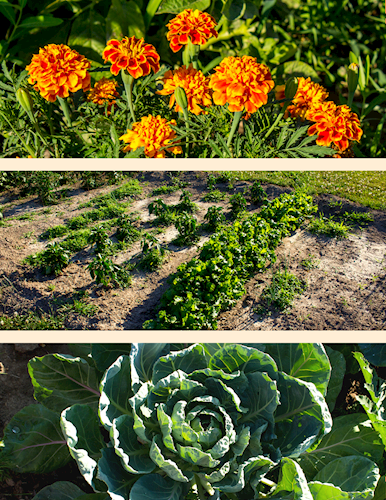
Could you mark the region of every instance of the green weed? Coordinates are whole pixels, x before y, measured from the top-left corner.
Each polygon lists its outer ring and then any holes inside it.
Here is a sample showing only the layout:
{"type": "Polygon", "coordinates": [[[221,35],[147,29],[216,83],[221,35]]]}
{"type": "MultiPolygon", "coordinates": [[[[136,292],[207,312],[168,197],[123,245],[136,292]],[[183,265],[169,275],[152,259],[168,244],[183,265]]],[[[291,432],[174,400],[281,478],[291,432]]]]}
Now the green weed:
{"type": "Polygon", "coordinates": [[[310,221],[306,229],[313,234],[322,235],[339,239],[347,238],[350,231],[350,227],[346,225],[342,222],[335,221],[332,217],[324,217],[321,213],[320,217],[316,217],[310,221]]]}

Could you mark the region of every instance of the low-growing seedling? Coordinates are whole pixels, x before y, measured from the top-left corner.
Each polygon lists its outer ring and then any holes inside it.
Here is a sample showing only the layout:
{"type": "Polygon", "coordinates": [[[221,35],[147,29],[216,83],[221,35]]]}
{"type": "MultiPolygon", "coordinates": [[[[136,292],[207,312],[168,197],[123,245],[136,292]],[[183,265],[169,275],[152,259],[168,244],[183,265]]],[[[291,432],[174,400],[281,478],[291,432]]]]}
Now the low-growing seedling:
{"type": "Polygon", "coordinates": [[[245,197],[240,193],[235,193],[237,194],[232,195],[229,200],[229,204],[231,205],[231,215],[233,219],[236,219],[240,213],[246,210],[247,204],[245,197]]]}
{"type": "Polygon", "coordinates": [[[63,236],[69,232],[68,226],[64,225],[56,225],[48,229],[40,235],[41,240],[42,239],[52,239],[63,236]]]}
{"type": "Polygon", "coordinates": [[[349,234],[350,227],[342,222],[335,221],[332,217],[326,217],[322,214],[318,217],[316,217],[311,220],[307,227],[308,231],[314,234],[323,235],[340,239],[347,238],[349,234]]]}
{"type": "Polygon", "coordinates": [[[207,222],[207,227],[215,232],[221,223],[222,224],[225,220],[225,217],[222,210],[224,210],[220,207],[214,206],[210,206],[212,207],[209,207],[207,212],[204,218],[207,222]]]}
{"type": "Polygon", "coordinates": [[[196,231],[197,227],[197,221],[193,216],[186,212],[182,212],[176,219],[174,224],[179,234],[175,241],[176,245],[182,246],[186,245],[188,246],[194,244],[199,238],[199,237],[196,231]]]}
{"type": "Polygon", "coordinates": [[[373,215],[367,212],[356,212],[354,211],[348,212],[347,211],[341,216],[344,222],[351,224],[356,224],[360,226],[363,226],[369,224],[369,223],[374,221],[374,219],[373,215]]]}
{"type": "Polygon", "coordinates": [[[4,315],[0,315],[0,330],[53,330],[64,329],[64,318],[60,315],[56,316],[52,314],[41,314],[31,312],[24,314],[14,315],[12,318],[4,315]]]}
{"type": "Polygon", "coordinates": [[[141,232],[133,226],[133,218],[127,214],[123,214],[118,218],[117,225],[117,230],[115,236],[119,241],[127,243],[131,243],[139,239],[141,232]]]}
{"type": "Polygon", "coordinates": [[[64,248],[61,244],[56,242],[52,243],[49,243],[46,248],[42,253],[38,254],[38,264],[42,269],[45,274],[49,275],[53,274],[58,275],[66,267],[67,267],[70,261],[70,255],[69,251],[64,248]]]}
{"type": "Polygon", "coordinates": [[[249,190],[249,195],[252,203],[256,205],[259,204],[266,199],[267,199],[267,194],[258,181],[255,181],[249,190]]]}
{"type": "Polygon", "coordinates": [[[60,314],[70,313],[68,312],[74,312],[86,317],[90,317],[95,315],[98,310],[98,306],[88,303],[81,299],[76,299],[74,298],[71,303],[67,303],[62,305],[57,309],[60,314]]]}
{"type": "Polygon", "coordinates": [[[166,251],[161,245],[158,239],[154,235],[147,233],[144,237],[141,244],[142,252],[142,256],[138,264],[141,269],[150,271],[154,271],[158,269],[162,266],[165,257],[166,251]]]}
{"type": "Polygon", "coordinates": [[[330,201],[329,203],[329,207],[332,208],[338,208],[339,210],[342,209],[343,205],[343,202],[341,201],[330,201]]]}
{"type": "Polygon", "coordinates": [[[273,273],[270,285],[265,288],[262,293],[261,298],[267,308],[273,307],[275,310],[284,311],[292,307],[293,303],[295,297],[303,293],[306,288],[306,284],[286,269],[282,270],[284,271],[279,270],[273,273]]]}
{"type": "Polygon", "coordinates": [[[112,245],[112,242],[107,233],[102,225],[98,225],[91,229],[90,234],[87,241],[91,244],[95,244],[95,253],[100,254],[106,253],[106,251],[110,249],[112,245]]]}
{"type": "Polygon", "coordinates": [[[182,213],[180,212],[192,213],[197,211],[198,209],[198,205],[191,201],[191,193],[188,191],[184,190],[181,195],[180,198],[179,203],[174,207],[176,211],[182,213]]]}
{"type": "Polygon", "coordinates": [[[221,191],[217,189],[214,189],[207,193],[203,196],[203,201],[206,202],[217,202],[222,201],[226,199],[227,195],[221,191]]]}
{"type": "Polygon", "coordinates": [[[161,199],[156,199],[148,205],[149,215],[155,214],[156,218],[153,223],[156,225],[162,225],[167,226],[172,225],[175,219],[175,215],[173,209],[169,206],[161,199]]]}
{"type": "Polygon", "coordinates": [[[211,191],[213,190],[215,186],[218,181],[218,177],[213,174],[208,174],[207,179],[207,189],[211,191]]]}
{"type": "Polygon", "coordinates": [[[320,267],[319,266],[320,262],[315,256],[310,254],[308,257],[309,258],[303,259],[300,263],[300,265],[307,270],[308,270],[320,267]]]}
{"type": "Polygon", "coordinates": [[[92,278],[95,279],[96,283],[107,287],[111,286],[125,288],[131,284],[131,277],[127,270],[123,267],[113,263],[111,259],[105,255],[98,254],[91,262],[88,266],[88,269],[92,278]]]}

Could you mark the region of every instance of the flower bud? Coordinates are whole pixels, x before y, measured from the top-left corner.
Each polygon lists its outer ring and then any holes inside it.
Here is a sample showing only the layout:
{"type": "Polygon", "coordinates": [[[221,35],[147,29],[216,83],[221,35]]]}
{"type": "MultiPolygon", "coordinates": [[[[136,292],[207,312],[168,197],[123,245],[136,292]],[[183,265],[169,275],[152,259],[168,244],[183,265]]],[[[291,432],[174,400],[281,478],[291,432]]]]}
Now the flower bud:
{"type": "Polygon", "coordinates": [[[298,89],[298,78],[296,77],[291,77],[287,82],[285,86],[285,95],[286,99],[290,99],[292,100],[295,96],[298,89]]]}
{"type": "Polygon", "coordinates": [[[188,109],[188,104],[187,97],[185,91],[182,87],[177,87],[174,92],[175,98],[177,103],[181,108],[183,110],[188,109]]]}
{"type": "Polygon", "coordinates": [[[359,68],[358,64],[354,63],[351,63],[348,68],[347,77],[348,89],[349,93],[354,93],[356,90],[358,84],[359,76],[359,68]]]}
{"type": "Polygon", "coordinates": [[[28,90],[20,87],[16,92],[16,96],[18,101],[24,110],[28,113],[32,113],[33,109],[33,101],[31,96],[28,90]]]}

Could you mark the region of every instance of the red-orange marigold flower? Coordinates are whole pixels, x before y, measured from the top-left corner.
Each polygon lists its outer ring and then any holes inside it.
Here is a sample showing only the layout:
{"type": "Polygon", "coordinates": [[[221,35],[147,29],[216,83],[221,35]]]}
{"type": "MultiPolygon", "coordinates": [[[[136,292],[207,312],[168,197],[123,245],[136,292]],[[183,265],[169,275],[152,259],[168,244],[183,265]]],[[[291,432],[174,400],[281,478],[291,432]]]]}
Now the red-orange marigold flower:
{"type": "Polygon", "coordinates": [[[51,102],[55,102],[57,97],[65,98],[69,96],[69,92],[75,92],[81,89],[85,91],[89,89],[91,77],[88,71],[90,64],[86,57],[82,56],[78,52],[63,44],[49,44],[39,50],[39,54],[34,54],[30,63],[26,68],[30,75],[28,82],[33,85],[35,89],[39,91],[43,98],[51,102]]]}
{"type": "Polygon", "coordinates": [[[316,122],[308,130],[308,135],[312,135],[317,134],[317,138],[316,143],[319,145],[328,146],[332,143],[338,148],[339,152],[345,151],[349,146],[351,141],[360,141],[363,132],[360,126],[360,122],[357,115],[346,105],[337,106],[331,101],[318,103],[307,112],[306,117],[308,120],[316,122]]]}
{"type": "Polygon", "coordinates": [[[245,55],[241,57],[235,57],[231,56],[224,59],[215,69],[215,73],[211,77],[210,86],[214,91],[213,96],[214,104],[221,105],[229,104],[229,110],[233,112],[245,110],[250,113],[254,113],[259,108],[267,103],[267,94],[273,89],[274,85],[269,69],[266,65],[257,63],[256,58],[245,55]]]}
{"type": "Polygon", "coordinates": [[[117,81],[113,79],[109,79],[103,76],[99,81],[96,82],[94,86],[89,92],[87,96],[87,100],[93,102],[97,104],[102,105],[106,102],[108,103],[108,110],[110,110],[111,106],[116,103],[115,98],[120,96],[116,89],[118,85],[117,81]]]}
{"type": "Polygon", "coordinates": [[[142,117],[140,122],[136,122],[132,125],[132,129],[127,131],[128,132],[119,138],[129,144],[123,148],[124,152],[135,150],[141,147],[145,147],[145,155],[148,157],[165,158],[165,149],[160,149],[167,146],[166,150],[175,154],[182,154],[182,147],[173,143],[176,133],[168,124],[176,125],[176,120],[168,121],[159,115],[155,117],[150,114],[146,117],[142,117]]]}
{"type": "Polygon", "coordinates": [[[112,63],[111,70],[112,74],[117,75],[120,70],[126,70],[134,79],[150,74],[151,70],[157,73],[160,67],[159,63],[160,57],[153,45],[144,42],[144,38],[138,39],[134,36],[130,37],[125,37],[120,41],[113,39],[108,42],[106,47],[103,52],[104,62],[108,61],[112,63]]]}
{"type": "Polygon", "coordinates": [[[170,47],[173,52],[178,52],[183,46],[188,44],[189,40],[193,45],[203,45],[209,38],[213,37],[217,38],[218,34],[215,29],[216,23],[215,19],[210,15],[204,12],[198,10],[186,9],[170,21],[166,26],[169,30],[167,34],[167,39],[170,43],[170,47]]]}
{"type": "Polygon", "coordinates": [[[174,92],[177,87],[183,88],[186,94],[188,105],[188,110],[194,114],[197,115],[204,112],[200,106],[208,107],[212,105],[211,95],[212,91],[209,87],[209,77],[205,77],[201,71],[196,69],[195,70],[191,64],[187,69],[185,65],[175,70],[170,70],[166,72],[162,80],[163,84],[163,89],[157,92],[157,94],[164,95],[171,95],[169,103],[171,109],[175,103],[175,111],[182,111],[175,98],[174,92]]]}
{"type": "Polygon", "coordinates": [[[324,87],[312,81],[310,77],[306,79],[303,77],[299,77],[298,82],[298,89],[292,101],[293,104],[289,105],[286,110],[285,117],[290,115],[293,117],[300,117],[302,121],[304,121],[307,111],[313,106],[318,103],[323,102],[328,98],[328,92],[324,87]]]}
{"type": "MultiPolygon", "coordinates": [[[[285,85],[283,84],[281,85],[276,85],[276,87],[274,89],[275,94],[275,98],[276,100],[280,100],[285,99],[285,85]]],[[[284,103],[280,103],[282,107],[284,104],[284,103]]]]}

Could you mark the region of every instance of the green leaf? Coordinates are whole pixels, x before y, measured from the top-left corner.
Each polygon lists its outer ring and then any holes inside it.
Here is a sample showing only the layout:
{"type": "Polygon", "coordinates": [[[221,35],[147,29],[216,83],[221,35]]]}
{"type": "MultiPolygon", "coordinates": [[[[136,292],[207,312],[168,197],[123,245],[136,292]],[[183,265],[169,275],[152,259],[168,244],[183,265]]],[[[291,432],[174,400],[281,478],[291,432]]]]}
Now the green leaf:
{"type": "Polygon", "coordinates": [[[268,497],[268,498],[284,500],[314,500],[308,486],[306,478],[300,466],[294,461],[288,458],[283,458],[280,463],[282,467],[280,473],[280,478],[273,495],[268,497]]]}
{"type": "Polygon", "coordinates": [[[317,343],[283,344],[266,344],[266,352],[271,355],[280,370],[292,376],[308,382],[312,382],[323,395],[326,395],[327,387],[329,382],[331,370],[329,359],[322,344],[317,343]]]}
{"type": "Polygon", "coordinates": [[[307,124],[306,126],[302,127],[300,127],[294,131],[287,141],[286,148],[288,148],[296,143],[299,138],[306,133],[309,127],[307,124]]]}
{"type": "Polygon", "coordinates": [[[111,438],[114,445],[115,451],[119,457],[121,457],[123,467],[129,472],[133,474],[148,474],[154,471],[156,467],[154,463],[149,456],[149,447],[139,442],[136,434],[133,429],[134,421],[133,417],[127,415],[123,415],[114,420],[111,431],[111,438]]]}
{"type": "Polygon", "coordinates": [[[143,145],[142,147],[140,147],[135,150],[128,153],[123,157],[125,158],[138,158],[143,154],[144,154],[145,149],[143,145]]]}
{"type": "Polygon", "coordinates": [[[70,343],[68,344],[67,344],[73,356],[78,357],[80,357],[86,360],[91,353],[92,344],[90,343],[70,343]]]}
{"type": "MultiPolygon", "coordinates": [[[[150,450],[150,457],[155,464],[168,476],[175,481],[184,482],[188,483],[192,479],[193,475],[189,474],[190,477],[185,476],[183,472],[173,460],[166,459],[162,452],[161,445],[161,439],[159,435],[155,435],[153,439],[150,450]]],[[[188,473],[187,471],[184,472],[188,473]]]]}
{"type": "Polygon", "coordinates": [[[277,409],[275,416],[275,431],[277,438],[273,443],[275,447],[279,447],[283,455],[295,458],[306,450],[331,429],[332,421],[326,402],[321,394],[312,383],[306,382],[292,377],[280,372],[279,375],[278,388],[280,395],[280,404],[277,409]]]}
{"type": "Polygon", "coordinates": [[[213,484],[214,488],[226,493],[236,493],[242,490],[249,479],[252,484],[260,482],[259,481],[274,464],[268,457],[260,457],[254,457],[239,465],[237,469],[227,474],[224,479],[213,484]]]}
{"type": "Polygon", "coordinates": [[[344,357],[342,353],[333,349],[328,346],[325,346],[326,351],[330,361],[332,369],[331,376],[328,386],[327,390],[326,401],[329,407],[330,412],[332,412],[335,406],[336,400],[342,388],[343,381],[346,370],[346,362],[344,357]]]}
{"type": "Polygon", "coordinates": [[[314,481],[319,481],[325,483],[330,483],[338,487],[347,492],[363,492],[370,493],[375,489],[379,476],[379,470],[376,464],[368,458],[359,456],[349,456],[340,458],[334,460],[328,464],[314,477],[314,481]]]}
{"type": "Polygon", "coordinates": [[[74,405],[61,413],[61,426],[63,434],[66,438],[68,447],[71,455],[77,462],[79,469],[87,482],[92,486],[97,484],[94,482],[97,469],[97,461],[101,456],[101,452],[105,445],[100,430],[98,417],[89,406],[83,405],[74,405]]]}
{"type": "Polygon", "coordinates": [[[374,499],[372,500],[385,500],[386,496],[386,475],[383,475],[378,481],[378,483],[374,493],[374,499]]]}
{"type": "MultiPolygon", "coordinates": [[[[98,470],[97,479],[104,482],[107,486],[107,490],[112,500],[128,500],[130,494],[130,490],[139,477],[138,475],[133,475],[125,471],[122,467],[120,459],[113,448],[104,448],[102,451],[102,457],[98,463],[98,470]]],[[[144,478],[148,478],[147,474],[144,478]]]]}
{"type": "Polygon", "coordinates": [[[319,471],[329,463],[337,458],[356,455],[371,458],[374,462],[378,462],[381,458],[383,453],[383,446],[378,434],[373,428],[370,421],[366,415],[362,413],[355,414],[343,415],[334,419],[333,426],[331,432],[323,437],[317,448],[301,454],[298,461],[307,476],[308,480],[312,480],[319,471]]]}
{"type": "Polygon", "coordinates": [[[152,383],[155,384],[160,380],[179,369],[188,374],[195,370],[207,368],[207,363],[205,353],[203,347],[197,343],[193,345],[180,351],[170,353],[158,359],[153,367],[152,383]]]}
{"type": "Polygon", "coordinates": [[[155,498],[158,500],[184,500],[188,489],[188,486],[183,483],[173,481],[167,477],[163,477],[158,474],[150,474],[139,479],[134,485],[130,493],[130,500],[147,500],[155,498]]]}
{"type": "Polygon", "coordinates": [[[133,386],[140,382],[152,381],[153,369],[154,365],[159,358],[169,353],[170,351],[170,345],[166,343],[133,343],[130,357],[132,365],[132,376],[133,386]]]}
{"type": "MultiPolygon", "coordinates": [[[[365,357],[368,362],[375,366],[380,367],[386,367],[386,344],[358,344],[361,351],[365,357]]],[[[386,94],[384,97],[386,98],[386,94]]]]}
{"type": "Polygon", "coordinates": [[[316,71],[308,64],[304,62],[295,60],[293,61],[288,61],[277,67],[276,74],[276,78],[281,78],[285,80],[292,76],[305,77],[305,78],[310,77],[313,81],[317,82],[321,81],[316,71]]]}
{"type": "Polygon", "coordinates": [[[4,15],[11,23],[13,25],[17,24],[16,23],[16,19],[15,10],[12,6],[13,5],[7,1],[9,0],[0,0],[0,13],[4,15]]]}
{"type": "Polygon", "coordinates": [[[59,415],[41,405],[34,404],[24,408],[14,416],[4,430],[4,436],[2,454],[7,457],[12,468],[19,472],[47,473],[52,471],[65,465],[71,458],[66,445],[66,442],[61,433],[59,415]]]}
{"type": "Polygon", "coordinates": [[[92,349],[91,353],[94,360],[98,369],[103,372],[109,368],[117,359],[120,356],[125,354],[129,355],[131,351],[131,344],[92,344],[92,349]]]}
{"type": "Polygon", "coordinates": [[[207,9],[210,5],[210,0],[193,0],[193,2],[189,2],[189,0],[164,0],[160,5],[156,13],[157,14],[162,14],[167,13],[174,14],[178,14],[184,10],[189,8],[194,10],[197,9],[203,11],[207,9]]]}
{"type": "Polygon", "coordinates": [[[34,397],[48,408],[54,411],[60,412],[65,408],[77,403],[87,404],[96,409],[97,407],[100,393],[98,387],[99,383],[97,373],[84,359],[67,355],[55,354],[51,354],[41,357],[36,357],[29,361],[28,366],[28,370],[35,390],[34,397]]]}
{"type": "Polygon", "coordinates": [[[32,500],[52,500],[53,498],[56,500],[74,500],[80,497],[80,495],[84,495],[84,493],[79,487],[72,483],[67,481],[58,481],[54,483],[45,487],[41,490],[34,496],[32,500]]]}
{"type": "Polygon", "coordinates": [[[106,45],[105,30],[105,18],[96,11],[89,8],[88,10],[76,17],[71,29],[68,41],[68,45],[89,59],[101,63],[103,63],[101,55],[106,45]]]}
{"type": "Polygon", "coordinates": [[[327,484],[316,481],[308,483],[308,485],[314,500],[352,500],[353,497],[350,493],[343,491],[339,488],[331,484],[327,484]]]}
{"type": "Polygon", "coordinates": [[[144,37],[146,32],[143,17],[140,9],[137,3],[133,0],[129,1],[123,0],[112,0],[111,5],[106,18],[106,40],[109,40],[113,38],[117,39],[121,39],[125,36],[135,36],[138,38],[144,37]]]}
{"type": "Polygon", "coordinates": [[[41,15],[37,16],[25,18],[20,24],[19,27],[24,29],[43,28],[57,26],[63,23],[63,19],[56,18],[51,15],[41,15]]]}
{"type": "MultiPolygon", "coordinates": [[[[241,396],[243,407],[248,408],[248,412],[240,419],[240,423],[246,423],[253,424],[258,423],[261,425],[261,418],[272,423],[274,422],[274,414],[279,403],[279,394],[277,389],[276,382],[271,380],[269,376],[266,373],[257,372],[246,375],[249,381],[249,387],[241,396]]],[[[251,426],[254,431],[254,426],[252,425],[251,426]]]]}
{"type": "Polygon", "coordinates": [[[110,367],[106,372],[101,382],[101,394],[99,404],[99,416],[102,423],[108,431],[113,426],[113,420],[123,414],[131,414],[131,407],[128,399],[134,394],[131,388],[131,368],[129,356],[123,355],[118,358],[110,367]]]}

